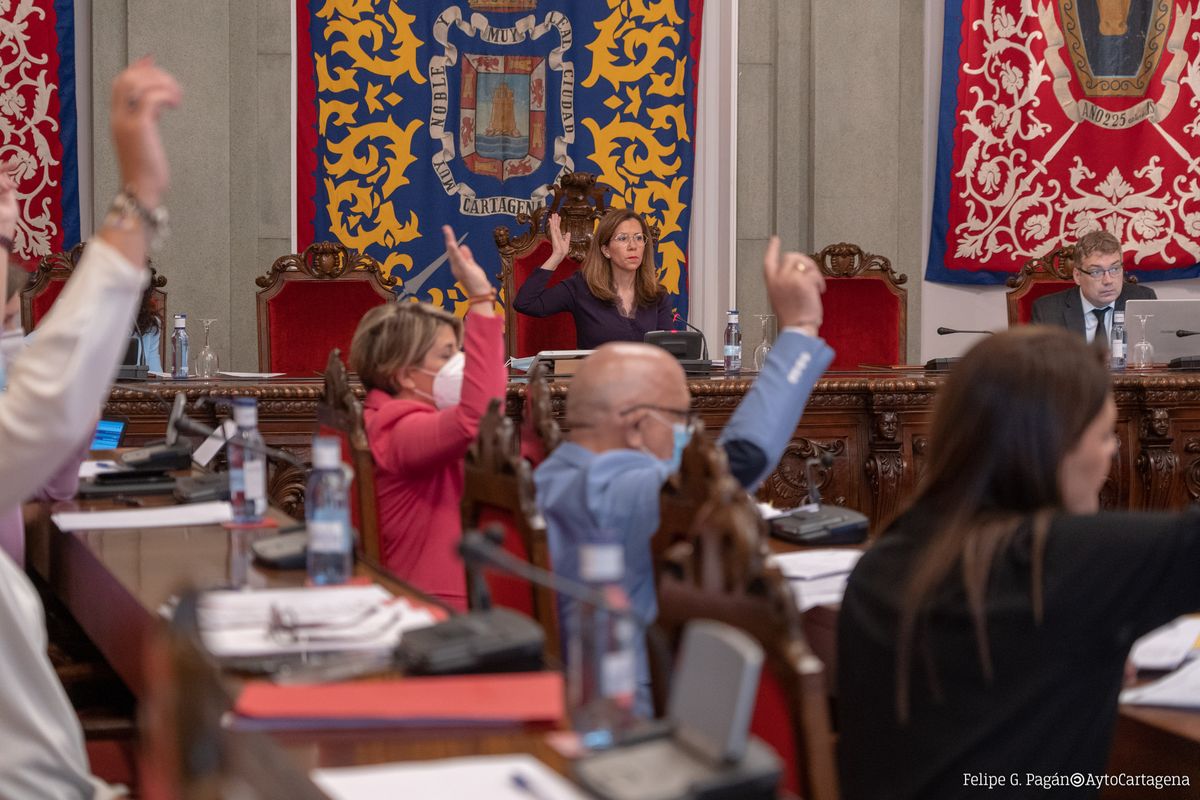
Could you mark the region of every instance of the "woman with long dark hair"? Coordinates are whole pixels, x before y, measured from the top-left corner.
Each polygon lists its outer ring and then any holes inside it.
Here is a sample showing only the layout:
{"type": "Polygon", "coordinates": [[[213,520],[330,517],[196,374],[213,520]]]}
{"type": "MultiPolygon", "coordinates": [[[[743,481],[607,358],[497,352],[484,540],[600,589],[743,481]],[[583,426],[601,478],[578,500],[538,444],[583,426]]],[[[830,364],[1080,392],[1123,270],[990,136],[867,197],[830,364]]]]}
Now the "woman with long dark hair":
{"type": "MultiPolygon", "coordinates": [[[[1097,351],[1065,330],[1029,325],[990,337],[970,351],[951,373],[937,400],[925,473],[915,498],[860,561],[852,575],[840,610],[838,672],[842,788],[846,799],[974,797],[990,779],[989,797],[1025,797],[1039,792],[1042,775],[1058,790],[1060,776],[1104,774],[1129,647],[1137,637],[1200,605],[1200,515],[1099,512],[1099,495],[1119,444],[1114,429],[1117,416],[1108,368],[1097,351]]],[[[1093,782],[1065,790],[1093,797],[1099,790],[1093,782]]]]}
{"type": "Polygon", "coordinates": [[[512,304],[516,311],[534,317],[544,317],[563,312],[571,313],[575,321],[578,346],[582,349],[594,349],[609,341],[643,341],[646,332],[672,329],[674,316],[668,294],[658,282],[650,229],[643,217],[630,209],[611,209],[598,223],[590,248],[579,270],[554,286],[548,286],[551,276],[565,258],[569,247],[569,238],[561,231],[558,214],[551,215],[548,227],[553,249],[551,257],[525,280],[512,304]]]}

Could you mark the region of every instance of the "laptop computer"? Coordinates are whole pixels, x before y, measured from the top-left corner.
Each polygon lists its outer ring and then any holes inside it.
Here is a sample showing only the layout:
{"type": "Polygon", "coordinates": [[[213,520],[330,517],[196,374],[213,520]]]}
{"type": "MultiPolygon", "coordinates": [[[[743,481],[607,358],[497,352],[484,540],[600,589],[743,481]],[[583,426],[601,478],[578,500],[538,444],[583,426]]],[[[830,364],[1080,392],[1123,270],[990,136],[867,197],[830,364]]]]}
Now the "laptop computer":
{"type": "Polygon", "coordinates": [[[1200,299],[1131,299],[1126,303],[1125,312],[1126,336],[1129,350],[1142,338],[1142,326],[1137,315],[1147,316],[1145,330],[1146,338],[1154,348],[1154,363],[1165,364],[1176,358],[1191,356],[1200,356],[1200,299]],[[1181,331],[1196,331],[1197,335],[1181,336],[1176,334],[1181,331]]]}

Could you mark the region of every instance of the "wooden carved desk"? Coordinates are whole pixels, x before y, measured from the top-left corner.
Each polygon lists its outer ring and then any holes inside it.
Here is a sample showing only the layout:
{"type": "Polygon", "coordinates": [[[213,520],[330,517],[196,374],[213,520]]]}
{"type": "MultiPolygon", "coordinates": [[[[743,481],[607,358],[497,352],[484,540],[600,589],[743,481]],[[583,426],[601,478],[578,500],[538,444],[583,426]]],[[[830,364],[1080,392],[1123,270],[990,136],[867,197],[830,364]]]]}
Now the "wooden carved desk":
{"type": "MultiPolygon", "coordinates": [[[[862,510],[876,526],[891,517],[917,484],[930,448],[928,436],[934,399],[945,376],[913,370],[827,374],[818,384],[779,464],[760,488],[760,498],[782,505],[796,505],[808,491],[804,465],[807,458],[827,452],[833,459],[832,467],[815,470],[825,500],[862,510]]],[[[1118,449],[1109,478],[1102,491],[1102,504],[1110,508],[1155,509],[1181,508],[1200,499],[1200,374],[1153,370],[1118,373],[1114,380],[1118,412],[1118,449]]],[[[110,396],[105,414],[128,419],[127,444],[138,445],[163,436],[172,395],[181,388],[189,398],[188,414],[212,426],[230,413],[215,400],[247,395],[259,399],[259,425],[267,442],[307,461],[323,382],[315,377],[295,380],[158,382],[137,385],[136,390],[117,384],[110,396]]],[[[711,436],[719,433],[751,384],[752,376],[729,379],[719,377],[691,379],[692,406],[700,413],[711,436]]],[[[304,475],[301,469],[273,464],[268,485],[272,502],[295,517],[303,514],[304,475]]],[[[507,414],[519,423],[524,412],[525,384],[511,383],[507,392],[507,414]]],[[[551,384],[551,399],[555,415],[561,420],[570,383],[567,377],[551,384]]]]}

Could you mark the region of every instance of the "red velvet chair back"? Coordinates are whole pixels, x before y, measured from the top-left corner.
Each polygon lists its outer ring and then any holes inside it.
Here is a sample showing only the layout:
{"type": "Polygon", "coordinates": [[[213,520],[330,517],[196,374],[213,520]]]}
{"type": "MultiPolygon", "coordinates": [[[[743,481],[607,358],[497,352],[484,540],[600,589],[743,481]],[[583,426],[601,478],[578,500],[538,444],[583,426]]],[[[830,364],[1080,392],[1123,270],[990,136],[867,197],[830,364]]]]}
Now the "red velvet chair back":
{"type": "MultiPolygon", "coordinates": [[[[713,619],[742,629],[764,649],[764,664],[750,730],[776,749],[785,766],[784,787],[787,791],[812,800],[834,800],[839,794],[824,668],[812,652],[804,636],[799,609],[787,581],[777,568],[767,565],[766,528],[753,503],[736,481],[726,473],[696,514],[687,538],[672,544],[657,563],[658,623],[669,641],[678,647],[685,624],[694,619],[713,619]]],[[[669,693],[669,674],[659,665],[651,663],[655,697],[660,709],[669,693]]]]}
{"type": "Polygon", "coordinates": [[[565,390],[561,385],[557,393],[552,392],[547,379],[546,362],[538,361],[531,372],[525,391],[525,399],[520,436],[520,455],[535,469],[561,442],[562,435],[560,427],[554,416],[554,398],[556,394],[560,410],[565,404],[565,390]]]}
{"type": "MultiPolygon", "coordinates": [[[[1054,250],[1044,256],[1032,259],[1025,263],[1017,274],[1011,276],[1005,281],[1008,288],[1006,299],[1008,322],[1010,327],[1031,322],[1033,303],[1040,298],[1075,286],[1073,261],[1075,246],[1069,245],[1054,250]]],[[[1126,271],[1124,280],[1128,284],[1137,284],[1137,278],[1126,271]]]]}
{"type": "Polygon", "coordinates": [[[338,349],[329,352],[324,375],[324,393],[317,408],[318,432],[324,435],[335,435],[341,440],[343,461],[353,467],[354,475],[350,493],[352,522],[359,534],[359,551],[376,565],[380,565],[380,541],[375,478],[375,465],[365,431],[359,385],[352,385],[338,349]]]}
{"type": "Polygon", "coordinates": [[[865,252],[856,244],[838,243],[827,247],[812,256],[826,277],[826,291],[823,296],[824,316],[820,334],[837,352],[831,370],[855,370],[861,365],[883,365],[903,363],[907,360],[907,291],[903,286],[907,281],[907,276],[896,272],[887,258],[865,252]]]}
{"type": "MultiPolygon", "coordinates": [[[[26,331],[32,331],[46,315],[58,298],[81,258],[85,243],[80,243],[70,250],[52,254],[41,259],[30,275],[28,283],[21,291],[21,307],[22,325],[26,331]]],[[[152,274],[153,295],[157,307],[162,334],[160,338],[160,357],[163,364],[167,363],[166,354],[171,328],[167,321],[167,295],[164,288],[168,280],[156,270],[152,261],[148,261],[152,274]]]]}
{"type": "MultiPolygon", "coordinates": [[[[520,456],[513,421],[504,414],[500,400],[494,398],[480,423],[478,436],[468,450],[465,461],[462,517],[463,531],[483,529],[488,523],[498,523],[503,530],[503,548],[539,568],[552,571],[545,523],[535,504],[532,473],[529,463],[520,456]]],[[[494,603],[530,614],[544,628],[546,657],[557,659],[561,655],[556,603],[553,591],[487,571],[485,577],[494,603]]]]}
{"type": "Polygon", "coordinates": [[[382,266],[372,258],[331,242],[319,242],[309,245],[302,253],[283,256],[276,260],[267,274],[257,278],[257,316],[260,370],[303,375],[318,372],[324,367],[330,350],[336,348],[348,353],[352,336],[363,314],[376,305],[395,301],[396,279],[383,273],[382,266]]]}
{"type": "Polygon", "coordinates": [[[517,313],[511,307],[513,299],[529,274],[543,264],[551,251],[547,229],[551,213],[560,214],[562,229],[570,236],[570,247],[566,261],[555,270],[551,285],[564,279],[577,270],[590,246],[595,223],[608,209],[607,196],[611,189],[597,182],[594,173],[564,173],[558,182],[551,185],[547,205],[536,209],[529,216],[519,215],[517,222],[530,225],[526,232],[513,236],[508,226],[497,226],[494,230],[494,238],[500,255],[502,296],[506,309],[506,348],[511,357],[525,357],[546,349],[576,349],[574,320],[566,313],[539,319],[517,313]]]}

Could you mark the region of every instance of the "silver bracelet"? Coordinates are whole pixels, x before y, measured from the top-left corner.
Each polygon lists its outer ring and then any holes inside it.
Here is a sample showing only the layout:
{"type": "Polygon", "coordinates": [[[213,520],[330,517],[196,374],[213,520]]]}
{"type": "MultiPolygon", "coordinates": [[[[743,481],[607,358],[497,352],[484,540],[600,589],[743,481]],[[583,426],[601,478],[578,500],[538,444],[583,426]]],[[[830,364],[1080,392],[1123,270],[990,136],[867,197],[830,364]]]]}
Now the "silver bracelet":
{"type": "Polygon", "coordinates": [[[169,216],[164,206],[148,210],[137,198],[127,186],[113,198],[106,217],[106,222],[122,230],[130,230],[129,220],[135,218],[141,222],[147,238],[147,247],[150,253],[156,253],[169,234],[169,216]]]}

